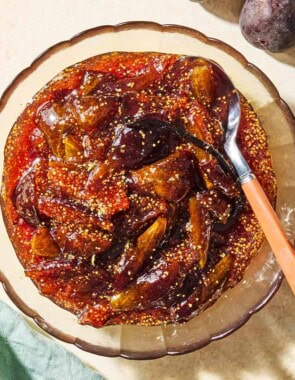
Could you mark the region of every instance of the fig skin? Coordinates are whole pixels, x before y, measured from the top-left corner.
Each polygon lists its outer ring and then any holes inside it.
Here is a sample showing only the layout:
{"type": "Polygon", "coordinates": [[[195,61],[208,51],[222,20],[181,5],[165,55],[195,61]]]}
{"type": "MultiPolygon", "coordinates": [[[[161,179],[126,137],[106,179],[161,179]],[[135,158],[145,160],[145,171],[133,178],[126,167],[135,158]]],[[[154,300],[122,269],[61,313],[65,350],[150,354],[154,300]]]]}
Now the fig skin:
{"type": "Polygon", "coordinates": [[[286,50],[294,45],[295,41],[295,0],[247,0],[245,3],[240,15],[240,25],[242,33],[248,42],[257,47],[274,53],[286,50]]]}

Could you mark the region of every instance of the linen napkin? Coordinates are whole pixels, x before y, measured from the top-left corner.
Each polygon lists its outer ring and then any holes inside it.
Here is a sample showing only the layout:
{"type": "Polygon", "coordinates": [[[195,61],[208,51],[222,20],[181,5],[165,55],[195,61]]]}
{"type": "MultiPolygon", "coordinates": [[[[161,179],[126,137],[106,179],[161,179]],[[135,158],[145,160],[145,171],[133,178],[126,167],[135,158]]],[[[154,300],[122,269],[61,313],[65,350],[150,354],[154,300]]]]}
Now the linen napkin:
{"type": "Polygon", "coordinates": [[[101,376],[84,366],[79,359],[50,339],[35,332],[26,324],[20,313],[16,312],[0,300],[0,380],[85,380],[104,380],[101,376]]]}

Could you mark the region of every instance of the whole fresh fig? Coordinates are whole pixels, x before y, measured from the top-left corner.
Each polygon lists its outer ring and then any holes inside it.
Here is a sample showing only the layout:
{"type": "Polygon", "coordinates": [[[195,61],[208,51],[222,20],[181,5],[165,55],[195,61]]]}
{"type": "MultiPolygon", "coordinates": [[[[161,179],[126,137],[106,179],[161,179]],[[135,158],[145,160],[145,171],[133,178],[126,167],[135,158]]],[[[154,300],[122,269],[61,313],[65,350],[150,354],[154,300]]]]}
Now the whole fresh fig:
{"type": "Polygon", "coordinates": [[[279,52],[287,49],[295,43],[295,0],[247,0],[245,3],[240,16],[240,25],[243,35],[250,43],[259,48],[274,52],[279,52]]]}

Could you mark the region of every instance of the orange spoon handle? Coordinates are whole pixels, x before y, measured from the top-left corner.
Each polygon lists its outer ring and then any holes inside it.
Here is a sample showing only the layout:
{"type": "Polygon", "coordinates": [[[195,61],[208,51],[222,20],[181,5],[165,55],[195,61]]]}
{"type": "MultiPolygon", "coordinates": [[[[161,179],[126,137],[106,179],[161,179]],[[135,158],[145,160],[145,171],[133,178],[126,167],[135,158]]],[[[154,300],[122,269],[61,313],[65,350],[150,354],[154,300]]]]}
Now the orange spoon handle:
{"type": "Polygon", "coordinates": [[[255,178],[241,185],[243,190],[260,224],[280,266],[286,278],[295,296],[295,251],[294,249],[288,240],[279,220],[276,214],[264,192],[256,178],[255,178]]]}

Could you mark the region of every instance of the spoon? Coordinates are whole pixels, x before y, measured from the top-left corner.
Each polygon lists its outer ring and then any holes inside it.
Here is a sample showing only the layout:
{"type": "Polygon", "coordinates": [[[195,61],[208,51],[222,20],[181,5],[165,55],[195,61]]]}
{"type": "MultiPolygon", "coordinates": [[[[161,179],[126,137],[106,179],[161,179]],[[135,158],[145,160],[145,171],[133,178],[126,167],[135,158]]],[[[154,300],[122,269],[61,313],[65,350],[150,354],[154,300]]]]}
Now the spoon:
{"type": "Polygon", "coordinates": [[[210,61],[230,90],[229,99],[229,105],[227,127],[225,137],[224,149],[237,172],[242,189],[245,194],[248,201],[275,255],[276,259],[282,270],[295,296],[295,251],[288,239],[282,227],[278,217],[271,205],[260,184],[244,158],[237,144],[237,135],[240,122],[241,109],[240,106],[240,98],[238,93],[230,79],[224,71],[214,62],[210,61]]]}

